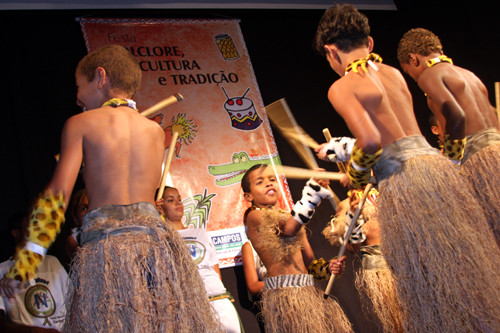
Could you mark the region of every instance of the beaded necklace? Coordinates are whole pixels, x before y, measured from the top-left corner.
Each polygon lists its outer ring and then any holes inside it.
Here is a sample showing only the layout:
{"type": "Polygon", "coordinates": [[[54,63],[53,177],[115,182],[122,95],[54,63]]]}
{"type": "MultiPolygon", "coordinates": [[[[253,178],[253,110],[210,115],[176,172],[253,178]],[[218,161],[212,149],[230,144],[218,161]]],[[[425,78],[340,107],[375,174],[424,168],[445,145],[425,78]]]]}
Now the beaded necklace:
{"type": "MultiPolygon", "coordinates": [[[[273,210],[273,208],[269,208],[265,207],[263,208],[252,205],[250,208],[251,211],[256,210],[273,210]]],[[[278,211],[281,213],[290,213],[288,212],[287,211],[280,208],[278,211]]]]}

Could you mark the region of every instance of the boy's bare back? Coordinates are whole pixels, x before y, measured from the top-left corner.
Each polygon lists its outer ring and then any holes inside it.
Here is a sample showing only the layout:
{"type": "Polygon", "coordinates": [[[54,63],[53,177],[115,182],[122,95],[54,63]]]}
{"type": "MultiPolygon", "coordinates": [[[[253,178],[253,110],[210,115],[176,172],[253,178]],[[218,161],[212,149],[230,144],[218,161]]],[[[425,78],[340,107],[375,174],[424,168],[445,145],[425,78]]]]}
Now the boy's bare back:
{"type": "Polygon", "coordinates": [[[443,108],[438,104],[444,104],[448,101],[455,101],[465,114],[465,135],[470,135],[487,128],[499,128],[498,121],[494,108],[490,103],[488,97],[487,89],[478,77],[473,73],[463,68],[454,65],[444,64],[440,64],[424,70],[418,79],[418,84],[428,95],[428,104],[431,109],[443,126],[446,126],[446,119],[442,116],[443,108]],[[435,100],[437,104],[433,102],[435,100]]]}
{"type": "Polygon", "coordinates": [[[77,177],[74,173],[83,157],[84,167],[84,178],[89,200],[89,210],[108,204],[127,204],[139,202],[149,202],[154,203],[154,193],[159,183],[164,152],[164,133],[158,124],[142,116],[134,109],[124,106],[116,107],[107,106],[79,114],[72,117],[66,122],[63,132],[61,158],[51,185],[57,188],[64,185],[63,178],[68,177],[77,177]]]}
{"type": "Polygon", "coordinates": [[[404,78],[399,71],[392,67],[382,64],[376,64],[378,72],[369,66],[368,72],[355,73],[351,72],[337,80],[331,87],[328,93],[329,99],[336,110],[343,117],[352,133],[360,141],[372,141],[379,137],[382,148],[401,138],[412,135],[421,135],[413,110],[412,99],[404,78]]]}

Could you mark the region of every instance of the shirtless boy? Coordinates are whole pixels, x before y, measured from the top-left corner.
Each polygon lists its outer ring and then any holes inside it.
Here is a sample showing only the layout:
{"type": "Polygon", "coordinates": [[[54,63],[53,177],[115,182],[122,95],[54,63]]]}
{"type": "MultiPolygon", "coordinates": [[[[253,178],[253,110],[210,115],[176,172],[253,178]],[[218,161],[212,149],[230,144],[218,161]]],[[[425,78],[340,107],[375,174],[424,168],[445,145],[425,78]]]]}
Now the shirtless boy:
{"type": "MultiPolygon", "coordinates": [[[[265,327],[267,332],[352,332],[351,325],[337,302],[332,299],[323,300],[323,296],[315,289],[313,276],[308,274],[304,262],[301,250],[303,245],[302,240],[304,236],[304,226],[313,215],[315,208],[322,200],[332,194],[325,188],[328,182],[312,179],[307,182],[302,194],[302,199],[295,204],[291,213],[280,210],[278,204],[281,195],[276,176],[270,172],[270,168],[266,165],[259,164],[249,169],[242,178],[242,186],[245,200],[253,204],[246,213],[245,221],[248,237],[267,270],[267,275],[264,281],[264,288],[261,293],[262,299],[262,314],[265,327]]],[[[339,274],[345,257],[340,260],[335,260],[329,264],[330,269],[334,274],[339,274]]]]}
{"type": "Polygon", "coordinates": [[[471,183],[477,197],[485,212],[498,244],[500,245],[500,200],[498,196],[498,190],[500,186],[500,177],[497,176],[500,163],[500,137],[498,119],[494,108],[490,103],[485,85],[475,74],[468,70],[453,64],[452,59],[444,55],[440,39],[431,31],[421,28],[417,28],[407,31],[399,42],[398,51],[398,59],[403,70],[415,80],[426,96],[429,107],[444,130],[444,144],[445,152],[462,165],[461,171],[471,183]],[[450,144],[450,139],[454,136],[458,139],[465,139],[455,152],[447,148],[450,144]]]}
{"type": "MultiPolygon", "coordinates": [[[[405,330],[414,332],[455,331],[480,331],[490,327],[497,331],[500,317],[499,304],[499,274],[496,268],[500,262],[500,253],[478,203],[464,183],[455,166],[427,143],[420,131],[414,115],[411,96],[403,77],[398,70],[382,63],[380,55],[371,53],[374,45],[367,17],[350,5],[335,5],[325,12],[319,23],[315,41],[317,50],[325,56],[331,67],[340,77],[329,89],[328,98],[335,109],[343,118],[356,140],[351,151],[337,154],[350,156],[347,173],[352,187],[360,188],[368,182],[373,168],[379,186],[378,217],[382,238],[382,251],[397,280],[397,286],[404,310],[408,313],[405,330]],[[469,268],[464,275],[463,265],[469,268]],[[475,221],[473,228],[467,221],[475,221]]],[[[318,156],[325,157],[324,151],[318,148],[318,156]]],[[[341,150],[344,146],[338,146],[333,148],[341,150]]]]}
{"type": "Polygon", "coordinates": [[[64,221],[63,215],[82,163],[85,165],[84,176],[88,198],[88,212],[84,217],[81,238],[82,246],[74,261],[72,301],[69,305],[65,331],[76,332],[99,332],[149,331],[156,332],[194,330],[210,331],[218,325],[212,317],[207,298],[190,294],[185,285],[196,284],[203,290],[202,282],[183,242],[175,230],[163,224],[154,204],[154,194],[159,182],[164,151],[164,134],[159,125],[138,114],[133,99],[140,85],[142,74],[136,59],[123,46],[109,45],[91,52],[80,61],[76,69],[77,103],[84,112],[68,119],[63,128],[60,159],[50,182],[36,204],[30,222],[30,233],[25,249],[17,253],[16,263],[0,283],[1,294],[10,298],[29,280],[36,276],[36,268],[64,221]]]}

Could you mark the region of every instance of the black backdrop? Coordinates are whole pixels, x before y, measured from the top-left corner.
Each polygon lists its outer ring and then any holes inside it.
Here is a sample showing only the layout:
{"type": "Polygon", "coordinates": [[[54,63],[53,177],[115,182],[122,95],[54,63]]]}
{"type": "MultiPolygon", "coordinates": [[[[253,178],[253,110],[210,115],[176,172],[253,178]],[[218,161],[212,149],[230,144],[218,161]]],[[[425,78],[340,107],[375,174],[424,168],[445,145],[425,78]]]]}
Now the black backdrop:
{"type": "MultiPolygon", "coordinates": [[[[1,172],[3,189],[0,204],[0,260],[6,260],[11,253],[11,245],[6,230],[6,220],[15,213],[25,211],[30,203],[49,181],[55,165],[54,155],[58,153],[61,128],[67,118],[80,111],[75,104],[74,70],[78,60],[87,53],[77,17],[213,18],[236,18],[241,20],[240,24],[255,72],[263,100],[266,105],[285,97],[299,124],[318,142],[324,142],[321,130],[327,126],[334,136],[350,136],[349,132],[343,121],[330,106],[326,96],[330,84],[338,78],[325,60],[312,50],[312,41],[316,26],[324,10],[250,10],[80,10],[0,11],[0,62],[2,85],[1,113],[1,172]]],[[[485,83],[494,104],[494,81],[500,81],[499,65],[496,56],[499,52],[499,25],[492,8],[482,0],[469,3],[462,1],[436,1],[432,4],[420,1],[395,1],[398,11],[363,11],[369,18],[375,43],[375,51],[384,58],[384,62],[399,68],[396,58],[397,43],[404,32],[414,27],[426,27],[440,36],[446,53],[458,65],[473,70],[485,83]]],[[[349,264],[344,277],[335,283],[334,292],[358,332],[377,332],[377,322],[362,317],[357,295],[352,287],[353,270],[358,266],[353,256],[349,254],[349,264]]],[[[241,267],[222,270],[224,283],[237,299],[236,304],[248,332],[255,332],[259,330],[246,290],[241,267]]],[[[311,226],[310,240],[317,257],[331,258],[338,250],[327,246],[320,233],[333,211],[326,202],[319,208],[311,226]]],[[[408,76],[407,81],[414,98],[415,111],[423,133],[433,145],[435,140],[428,130],[427,122],[428,112],[423,95],[408,76]]],[[[275,130],[275,139],[284,165],[305,166],[282,137],[275,130]]],[[[289,184],[295,201],[299,198],[303,181],[290,180],[289,184]]],[[[345,191],[337,184],[331,184],[338,196],[344,199],[345,191]]],[[[320,161],[320,166],[336,171],[335,167],[320,161]]]]}

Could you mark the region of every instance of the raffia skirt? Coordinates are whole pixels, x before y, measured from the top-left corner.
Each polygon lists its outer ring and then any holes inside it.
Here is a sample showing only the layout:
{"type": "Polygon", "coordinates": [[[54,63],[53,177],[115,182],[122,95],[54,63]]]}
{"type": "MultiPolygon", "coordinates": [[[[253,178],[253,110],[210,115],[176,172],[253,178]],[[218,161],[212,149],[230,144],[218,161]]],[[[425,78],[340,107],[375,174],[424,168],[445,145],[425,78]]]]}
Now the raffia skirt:
{"type": "Polygon", "coordinates": [[[221,332],[220,325],[210,305],[202,280],[184,243],[176,230],[164,223],[153,205],[149,203],[138,203],[124,206],[105,206],[91,211],[85,215],[83,225],[82,244],[72,265],[73,269],[71,276],[73,287],[69,294],[68,313],[64,331],[71,332],[221,332]]]}
{"type": "Polygon", "coordinates": [[[362,257],[362,264],[355,277],[355,285],[361,297],[364,313],[375,315],[380,322],[384,332],[390,332],[399,333],[404,332],[403,325],[403,309],[397,291],[395,280],[393,274],[389,268],[379,248],[379,245],[363,245],[360,249],[360,253],[362,257]]]}
{"type": "Polygon", "coordinates": [[[379,183],[379,221],[382,238],[381,249],[396,279],[398,292],[406,315],[405,330],[412,332],[500,332],[500,253],[481,207],[453,164],[428,145],[422,136],[414,136],[399,140],[385,148],[374,169],[379,183]]]}
{"type": "Polygon", "coordinates": [[[482,207],[492,231],[493,231],[497,244],[500,246],[500,147],[500,133],[495,129],[486,129],[468,137],[461,168],[461,172],[469,182],[478,201],[482,207]]]}
{"type": "Polygon", "coordinates": [[[284,275],[266,278],[264,281],[265,287],[262,292],[261,305],[261,313],[265,326],[266,332],[280,333],[337,332],[352,332],[351,324],[344,313],[337,301],[331,298],[324,299],[322,294],[316,289],[312,275],[304,274],[296,275],[284,275]]]}

